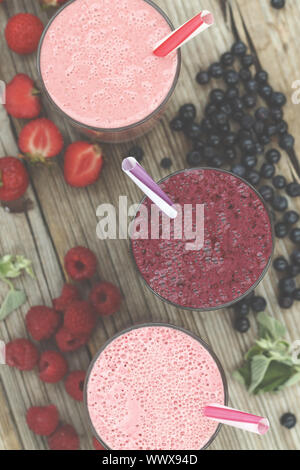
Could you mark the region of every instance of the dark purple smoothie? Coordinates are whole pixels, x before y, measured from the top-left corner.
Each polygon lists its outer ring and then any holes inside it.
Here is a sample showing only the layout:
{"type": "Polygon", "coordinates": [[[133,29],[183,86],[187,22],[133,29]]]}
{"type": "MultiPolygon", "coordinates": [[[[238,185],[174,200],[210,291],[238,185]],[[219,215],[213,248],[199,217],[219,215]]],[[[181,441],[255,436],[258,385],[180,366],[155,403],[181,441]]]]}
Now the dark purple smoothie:
{"type": "MultiPolygon", "coordinates": [[[[199,250],[186,250],[187,239],[174,239],[174,221],[171,221],[171,239],[150,239],[151,201],[147,198],[142,202],[148,209],[149,239],[132,239],[132,251],[137,266],[142,276],[150,288],[165,300],[180,307],[210,310],[227,306],[243,297],[255,287],[266,272],[269,265],[273,249],[272,227],[268,213],[259,194],[243,180],[227,172],[211,169],[194,169],[172,174],[159,185],[177,205],[192,204],[194,212],[197,204],[204,204],[204,247],[199,250]]],[[[141,210],[135,224],[141,222],[141,210]]]]}

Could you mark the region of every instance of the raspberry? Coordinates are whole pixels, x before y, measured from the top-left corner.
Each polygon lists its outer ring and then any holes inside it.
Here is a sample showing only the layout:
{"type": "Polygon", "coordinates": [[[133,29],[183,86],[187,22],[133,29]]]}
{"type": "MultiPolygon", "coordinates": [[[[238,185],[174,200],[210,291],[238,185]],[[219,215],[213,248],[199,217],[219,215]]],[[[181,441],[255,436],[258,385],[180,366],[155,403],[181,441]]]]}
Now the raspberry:
{"type": "Polygon", "coordinates": [[[93,437],[93,445],[96,451],[97,450],[105,450],[105,449],[95,437],[93,437]]]}
{"type": "Polygon", "coordinates": [[[69,374],[65,382],[65,387],[68,394],[75,400],[79,401],[83,401],[83,394],[84,384],[86,373],[85,371],[74,371],[69,374]]]}
{"type": "Polygon", "coordinates": [[[6,346],[6,362],[8,366],[15,367],[22,371],[32,370],[36,365],[38,361],[39,357],[39,353],[37,349],[33,343],[26,339],[22,338],[23,339],[16,339],[10,342],[6,346]]]}
{"type": "Polygon", "coordinates": [[[59,349],[63,352],[71,352],[76,350],[85,345],[88,341],[91,335],[87,334],[88,335],[75,336],[66,329],[66,328],[63,327],[57,332],[56,337],[56,342],[59,349]]]}
{"type": "Polygon", "coordinates": [[[75,301],[69,305],[65,313],[64,320],[64,325],[67,330],[75,336],[79,336],[83,335],[90,334],[94,327],[96,322],[96,318],[92,307],[89,302],[81,301],[75,301]]]}
{"type": "Polygon", "coordinates": [[[80,300],[80,295],[78,289],[75,285],[69,284],[65,284],[63,287],[62,292],[59,298],[53,300],[53,304],[54,308],[57,312],[64,312],[71,302],[78,300],[80,300]]]}
{"type": "Polygon", "coordinates": [[[76,281],[80,281],[92,278],[95,273],[97,265],[97,261],[96,257],[92,251],[85,247],[79,246],[73,248],[69,250],[65,257],[65,269],[72,279],[76,281]]]}
{"type": "Polygon", "coordinates": [[[59,324],[59,316],[53,309],[43,306],[35,306],[30,309],[27,314],[25,319],[27,329],[30,334],[34,340],[39,341],[43,340],[48,339],[54,334],[59,324]]]}
{"type": "Polygon", "coordinates": [[[40,407],[33,407],[29,408],[26,415],[26,419],[29,429],[33,431],[35,434],[43,436],[48,436],[52,434],[56,429],[58,425],[59,419],[59,414],[57,409],[53,404],[48,406],[40,407]]]}
{"type": "Polygon", "coordinates": [[[121,303],[121,294],[118,288],[114,285],[108,282],[100,282],[94,286],[90,294],[89,299],[94,307],[97,313],[105,316],[110,315],[114,313],[119,310],[121,303]]]}
{"type": "Polygon", "coordinates": [[[67,424],[59,427],[52,436],[48,437],[48,445],[51,450],[79,450],[79,438],[73,426],[67,424]]]}
{"type": "Polygon", "coordinates": [[[59,352],[53,351],[46,351],[42,353],[39,362],[39,378],[43,381],[47,383],[56,383],[60,381],[66,374],[68,370],[68,365],[65,359],[59,352]]]}

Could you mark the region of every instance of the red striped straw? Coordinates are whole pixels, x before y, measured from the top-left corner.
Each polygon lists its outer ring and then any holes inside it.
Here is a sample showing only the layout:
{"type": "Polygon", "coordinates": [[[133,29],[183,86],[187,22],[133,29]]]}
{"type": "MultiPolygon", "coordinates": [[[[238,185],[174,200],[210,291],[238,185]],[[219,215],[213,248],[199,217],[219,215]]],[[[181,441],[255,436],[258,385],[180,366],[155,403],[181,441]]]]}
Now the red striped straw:
{"type": "Polygon", "coordinates": [[[263,435],[267,433],[270,427],[268,419],[263,417],[258,416],[223,406],[216,404],[211,404],[213,405],[206,406],[203,411],[204,416],[213,420],[217,422],[241,429],[243,430],[261,435],[263,435]]]}
{"type": "Polygon", "coordinates": [[[181,26],[166,37],[157,45],[153,52],[156,56],[161,57],[165,57],[171,52],[177,49],[200,33],[204,31],[211,26],[214,22],[214,18],[211,12],[205,10],[201,12],[181,26]]]}

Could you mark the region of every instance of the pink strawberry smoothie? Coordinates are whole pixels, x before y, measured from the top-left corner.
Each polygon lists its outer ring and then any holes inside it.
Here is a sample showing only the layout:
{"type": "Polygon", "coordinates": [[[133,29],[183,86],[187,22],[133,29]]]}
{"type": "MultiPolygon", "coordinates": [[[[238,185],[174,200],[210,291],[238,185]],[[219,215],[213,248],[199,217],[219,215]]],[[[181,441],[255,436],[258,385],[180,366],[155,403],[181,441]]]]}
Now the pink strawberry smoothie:
{"type": "MultiPolygon", "coordinates": [[[[226,306],[237,300],[246,294],[261,280],[269,265],[273,248],[272,229],[269,215],[261,198],[256,191],[241,179],[227,172],[211,169],[195,169],[183,171],[170,176],[159,185],[177,205],[192,204],[195,211],[196,204],[204,204],[204,247],[199,250],[186,250],[187,239],[174,239],[174,222],[171,222],[171,239],[151,239],[150,229],[147,239],[132,239],[132,251],[137,266],[143,278],[152,290],[166,300],[180,307],[209,310],[226,306]]],[[[136,224],[140,224],[142,217],[147,217],[147,213],[136,218],[136,224]]],[[[149,209],[152,203],[147,198],[143,204],[149,209]]],[[[148,210],[149,228],[151,211],[148,210]]]]}
{"type": "Polygon", "coordinates": [[[86,393],[88,410],[92,425],[98,436],[108,448],[118,450],[191,450],[202,449],[216,432],[218,424],[205,417],[202,411],[205,406],[212,403],[225,404],[225,387],[217,361],[201,342],[187,332],[170,326],[160,325],[139,327],[124,332],[109,343],[95,360],[87,380],[86,393]]]}
{"type": "Polygon", "coordinates": [[[144,0],[76,0],[61,10],[49,26],[43,39],[40,54],[40,68],[43,81],[48,93],[56,105],[67,115],[79,123],[101,129],[115,129],[128,126],[139,122],[153,113],[166,99],[175,80],[178,60],[176,51],[165,58],[158,58],[152,52],[156,44],[170,32],[171,28],[164,16],[153,6],[144,0]]]}

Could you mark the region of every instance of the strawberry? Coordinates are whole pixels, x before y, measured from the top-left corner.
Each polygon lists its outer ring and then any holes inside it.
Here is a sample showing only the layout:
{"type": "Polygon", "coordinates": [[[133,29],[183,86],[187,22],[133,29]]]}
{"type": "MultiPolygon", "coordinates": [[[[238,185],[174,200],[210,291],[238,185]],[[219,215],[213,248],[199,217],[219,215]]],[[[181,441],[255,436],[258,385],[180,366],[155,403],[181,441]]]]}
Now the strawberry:
{"type": "Polygon", "coordinates": [[[40,0],[40,3],[43,8],[46,9],[50,7],[52,7],[56,8],[60,6],[64,3],[66,3],[67,0],[40,0]]]}
{"type": "Polygon", "coordinates": [[[24,128],[21,131],[19,137],[19,147],[24,156],[32,162],[45,162],[47,158],[52,158],[60,153],[63,147],[63,138],[57,126],[51,121],[45,118],[39,118],[26,124],[24,128]]]}
{"type": "Polygon", "coordinates": [[[4,157],[0,159],[0,201],[11,201],[16,200],[23,196],[27,189],[29,183],[29,179],[27,171],[23,164],[17,158],[13,157],[4,157]]]}
{"type": "Polygon", "coordinates": [[[26,119],[32,119],[37,117],[41,111],[41,104],[38,96],[39,92],[34,86],[33,80],[25,74],[17,74],[6,87],[6,102],[5,107],[8,113],[15,118],[26,119]]]}
{"type": "Polygon", "coordinates": [[[39,41],[43,31],[44,26],[40,19],[36,16],[28,13],[20,13],[10,18],[6,26],[5,33],[5,37],[9,48],[15,52],[19,54],[29,54],[33,52],[37,49],[39,41]]]}
{"type": "Polygon", "coordinates": [[[103,164],[103,157],[101,148],[97,145],[82,141],[74,142],[66,149],[64,164],[64,176],[67,183],[72,186],[77,187],[84,187],[96,182],[100,175],[103,164]]]}

